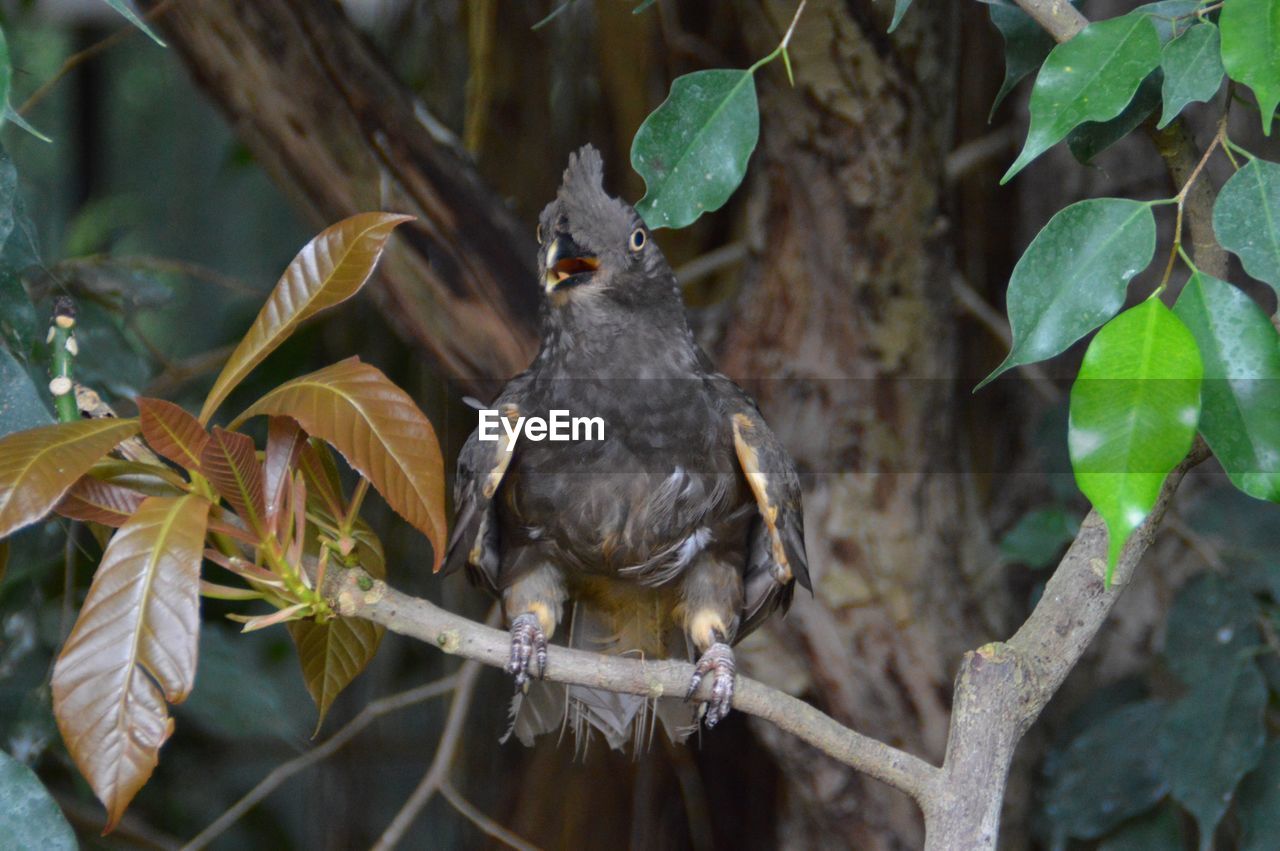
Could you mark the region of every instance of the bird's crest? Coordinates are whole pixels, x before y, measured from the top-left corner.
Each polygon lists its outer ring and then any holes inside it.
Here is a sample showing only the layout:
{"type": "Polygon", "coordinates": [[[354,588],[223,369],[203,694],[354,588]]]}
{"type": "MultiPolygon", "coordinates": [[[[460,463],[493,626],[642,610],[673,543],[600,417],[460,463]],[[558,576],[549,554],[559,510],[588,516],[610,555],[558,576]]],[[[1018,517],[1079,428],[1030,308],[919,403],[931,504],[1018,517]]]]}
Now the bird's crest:
{"type": "Polygon", "coordinates": [[[589,228],[593,231],[598,231],[592,224],[603,221],[615,223],[623,228],[621,239],[625,238],[636,215],[630,207],[620,200],[607,194],[603,185],[603,162],[600,152],[588,143],[570,156],[557,197],[570,221],[577,228],[589,228]]]}

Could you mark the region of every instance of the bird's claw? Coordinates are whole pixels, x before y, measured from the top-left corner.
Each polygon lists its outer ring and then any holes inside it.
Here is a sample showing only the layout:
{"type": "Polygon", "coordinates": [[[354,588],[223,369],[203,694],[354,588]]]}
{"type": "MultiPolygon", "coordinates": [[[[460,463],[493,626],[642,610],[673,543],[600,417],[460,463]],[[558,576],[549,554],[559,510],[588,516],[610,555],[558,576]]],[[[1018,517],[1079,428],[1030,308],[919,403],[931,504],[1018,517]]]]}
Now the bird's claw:
{"type": "Polygon", "coordinates": [[[510,659],[506,668],[509,673],[514,675],[517,688],[522,688],[531,680],[531,663],[536,662],[538,678],[542,678],[545,674],[547,662],[547,639],[536,615],[532,613],[523,613],[512,620],[510,628],[511,640],[510,659]]]}
{"type": "Polygon", "coordinates": [[[713,682],[711,696],[706,706],[705,719],[708,728],[713,727],[728,715],[732,706],[734,687],[735,663],[733,651],[727,643],[716,642],[699,658],[686,697],[686,701],[692,698],[706,675],[713,674],[713,682]]]}

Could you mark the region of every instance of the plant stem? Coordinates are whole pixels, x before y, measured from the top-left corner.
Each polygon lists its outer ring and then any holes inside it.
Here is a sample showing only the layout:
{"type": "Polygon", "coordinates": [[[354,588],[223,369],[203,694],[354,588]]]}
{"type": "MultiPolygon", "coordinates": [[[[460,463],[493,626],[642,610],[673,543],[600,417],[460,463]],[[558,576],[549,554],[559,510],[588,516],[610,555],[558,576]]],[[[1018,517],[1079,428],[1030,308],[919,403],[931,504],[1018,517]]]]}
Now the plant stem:
{"type": "MultiPolygon", "coordinates": [[[[791,22],[778,46],[771,52],[757,61],[747,69],[748,75],[753,75],[755,71],[774,60],[781,55],[785,57],[786,51],[802,13],[808,0],[800,0],[791,22]]],[[[791,77],[789,57],[785,61],[788,71],[788,76],[791,77]]]]}
{"type": "Polygon", "coordinates": [[[79,349],[74,336],[76,313],[74,302],[66,296],[60,296],[55,299],[48,341],[51,346],[51,378],[49,389],[54,398],[56,412],[59,421],[64,423],[75,422],[81,418],[75,398],[72,372],[73,360],[79,349]]]}

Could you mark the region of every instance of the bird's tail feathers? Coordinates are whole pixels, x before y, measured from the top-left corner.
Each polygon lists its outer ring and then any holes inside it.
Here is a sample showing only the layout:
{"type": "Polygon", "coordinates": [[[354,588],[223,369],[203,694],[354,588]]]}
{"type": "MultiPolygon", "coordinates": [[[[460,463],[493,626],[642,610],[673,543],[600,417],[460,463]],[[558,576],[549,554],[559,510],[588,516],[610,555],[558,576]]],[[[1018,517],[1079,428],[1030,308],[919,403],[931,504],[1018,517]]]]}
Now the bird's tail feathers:
{"type": "MultiPolygon", "coordinates": [[[[510,726],[502,741],[514,733],[524,745],[531,745],[536,735],[553,732],[573,734],[577,754],[584,756],[594,731],[600,733],[610,747],[622,751],[629,743],[636,754],[650,747],[659,722],[672,742],[681,742],[697,728],[697,706],[676,698],[656,698],[611,692],[593,687],[534,681],[525,692],[517,694],[512,701],[510,726]]],[[[645,617],[644,607],[627,608],[634,615],[622,622],[589,603],[578,602],[574,605],[570,627],[569,646],[579,649],[622,655],[635,652],[666,656],[673,650],[677,656],[685,651],[685,639],[678,630],[665,629],[656,617],[645,617]]]]}

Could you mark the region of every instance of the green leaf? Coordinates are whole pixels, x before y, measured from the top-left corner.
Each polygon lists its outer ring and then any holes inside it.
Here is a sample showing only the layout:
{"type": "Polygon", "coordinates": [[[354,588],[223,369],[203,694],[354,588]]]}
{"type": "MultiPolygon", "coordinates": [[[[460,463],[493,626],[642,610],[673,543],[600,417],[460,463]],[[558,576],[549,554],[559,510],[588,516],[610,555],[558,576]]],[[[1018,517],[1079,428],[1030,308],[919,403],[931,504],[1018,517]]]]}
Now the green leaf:
{"type": "Polygon", "coordinates": [[[759,113],[752,72],[744,70],[716,69],[691,73],[675,79],[668,98],[646,118],[633,139],[630,163],[646,182],[646,194],[635,208],[650,228],[682,228],[693,222],[703,213],[720,209],[744,178],[749,158],[756,145],[759,131],[759,113]]]}
{"type": "Polygon", "coordinates": [[[122,0],[104,0],[107,4],[117,11],[131,23],[148,36],[158,45],[162,47],[166,46],[165,42],[122,0]]]}
{"type": "Polygon", "coordinates": [[[4,346],[0,344],[0,436],[49,424],[53,422],[45,403],[45,395],[33,382],[29,374],[4,346]]]}
{"type": "Polygon", "coordinates": [[[891,33],[896,30],[905,14],[911,5],[912,0],[894,0],[894,9],[891,23],[887,31],[891,33]]]}
{"type": "Polygon", "coordinates": [[[1159,746],[1172,797],[1193,814],[1199,827],[1201,851],[1212,851],[1214,831],[1230,805],[1233,792],[1243,776],[1258,764],[1265,741],[1265,712],[1268,692],[1261,673],[1252,659],[1237,659],[1234,664],[1221,666],[1197,683],[1188,694],[1169,707],[1159,726],[1159,746]]]}
{"type": "Polygon", "coordinates": [[[1233,0],[1223,4],[1220,20],[1222,61],[1229,76],[1234,80],[1250,87],[1254,92],[1260,108],[1264,134],[1269,135],[1273,117],[1280,100],[1280,6],[1272,0],[1233,0]]]}
{"type": "Polygon", "coordinates": [[[1215,671],[1230,667],[1239,659],[1252,654],[1261,643],[1258,606],[1252,595],[1240,584],[1227,577],[1205,572],[1186,582],[1178,592],[1168,615],[1163,656],[1167,667],[1184,683],[1191,686],[1211,678],[1215,671]]]}
{"type": "Polygon", "coordinates": [[[1124,825],[1098,846],[1098,851],[1167,851],[1183,848],[1181,832],[1176,809],[1170,805],[1164,805],[1150,813],[1134,819],[1124,825]]]}
{"type": "Polygon", "coordinates": [[[319,731],[334,700],[367,666],[376,654],[385,631],[384,627],[361,619],[336,618],[323,624],[309,619],[288,622],[287,627],[296,645],[306,687],[315,702],[319,713],[315,730],[319,731]]]}
{"type": "Polygon", "coordinates": [[[1133,98],[1120,114],[1109,121],[1097,122],[1086,122],[1073,129],[1068,135],[1067,140],[1070,151],[1078,162],[1087,165],[1100,153],[1128,135],[1153,113],[1160,102],[1160,94],[1163,76],[1158,70],[1149,74],[1139,87],[1133,98]]]}
{"type": "Polygon", "coordinates": [[[1017,523],[1000,541],[1000,549],[1006,561],[1022,563],[1034,569],[1042,568],[1050,564],[1079,530],[1079,519],[1058,506],[1031,511],[1021,517],[1017,523]]]}
{"type": "Polygon", "coordinates": [[[1105,198],[1081,201],[1058,212],[1036,236],[1014,269],[1007,295],[1009,317],[1014,345],[1004,362],[974,389],[979,389],[1010,368],[1053,357],[1115,315],[1123,305],[1128,281],[1151,262],[1155,249],[1155,219],[1148,204],[1123,199],[1105,198]]]}
{"type": "Polygon", "coordinates": [[[1033,19],[1019,8],[1009,3],[990,3],[989,13],[992,23],[1000,32],[1005,44],[1005,74],[1000,88],[991,106],[989,121],[998,107],[1018,83],[1029,74],[1039,68],[1055,45],[1053,38],[1033,19]]]}
{"type": "Polygon", "coordinates": [[[1256,769],[1244,779],[1239,789],[1237,810],[1242,832],[1239,851],[1272,851],[1280,846],[1280,742],[1273,741],[1266,749],[1256,769]]]}
{"type": "Polygon", "coordinates": [[[1254,497],[1280,503],[1280,335],[1257,304],[1240,289],[1197,271],[1186,285],[1173,310],[1194,334],[1204,365],[1200,430],[1235,486],[1254,497]]]}
{"type": "Polygon", "coordinates": [[[1207,21],[1194,26],[1164,46],[1161,55],[1161,65],[1164,75],[1162,91],[1163,109],[1161,118],[1157,126],[1162,129],[1171,122],[1188,103],[1208,101],[1220,88],[1224,72],[1220,49],[1220,37],[1217,27],[1207,21]]]}
{"type": "Polygon", "coordinates": [[[1055,763],[1045,791],[1044,812],[1051,824],[1055,835],[1091,839],[1104,835],[1126,820],[1148,810],[1166,794],[1168,786],[1162,771],[1156,741],[1156,732],[1164,707],[1163,702],[1151,700],[1124,706],[1089,727],[1073,740],[1055,763]]]}
{"type": "Polygon", "coordinates": [[[1199,0],[1160,0],[1160,2],[1147,3],[1135,8],[1132,12],[1147,14],[1156,30],[1162,45],[1167,43],[1178,34],[1186,30],[1192,19],[1191,16],[1204,4],[1199,0]],[[1176,26],[1181,28],[1175,32],[1176,26]]]}
{"type": "Polygon", "coordinates": [[[1141,82],[1160,62],[1160,41],[1148,17],[1138,12],[1121,17],[1090,24],[1075,37],[1053,49],[1038,74],[1030,100],[1031,122],[1023,151],[1001,180],[1005,184],[1029,163],[1084,121],[1106,121],[1119,115],[1131,100],[1141,82]]]}
{"type": "Polygon", "coordinates": [[[74,832],[52,797],[32,770],[5,752],[0,751],[0,827],[0,848],[21,849],[40,849],[44,851],[74,851],[78,848],[74,832]]]}
{"type": "Polygon", "coordinates": [[[1167,474],[1189,451],[1200,411],[1200,387],[1203,369],[1192,333],[1157,299],[1150,299],[1120,315],[1104,326],[1089,346],[1071,393],[1068,444],[1077,484],[1106,522],[1109,536],[1107,583],[1126,540],[1151,511],[1167,474]]]}
{"type": "Polygon", "coordinates": [[[1280,164],[1254,158],[1226,181],[1216,198],[1213,214],[1213,228],[1223,247],[1239,256],[1246,273],[1268,284],[1280,294],[1280,164]]]}

